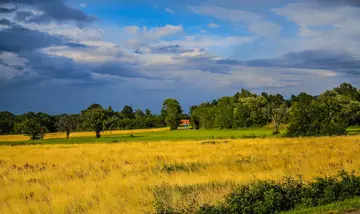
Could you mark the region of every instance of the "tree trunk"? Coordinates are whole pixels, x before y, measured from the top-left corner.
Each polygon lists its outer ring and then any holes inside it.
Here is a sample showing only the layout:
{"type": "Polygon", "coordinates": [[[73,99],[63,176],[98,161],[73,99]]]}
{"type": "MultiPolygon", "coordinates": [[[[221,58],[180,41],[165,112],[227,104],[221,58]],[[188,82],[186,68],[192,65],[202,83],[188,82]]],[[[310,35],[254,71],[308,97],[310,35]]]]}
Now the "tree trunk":
{"type": "Polygon", "coordinates": [[[279,128],[280,124],[276,123],[275,126],[275,134],[279,134],[279,128]]]}
{"type": "Polygon", "coordinates": [[[70,132],[66,132],[66,138],[68,141],[70,133],[70,132]]]}
{"type": "Polygon", "coordinates": [[[101,135],[100,131],[96,131],[96,138],[100,138],[101,136],[101,135]]]}
{"type": "Polygon", "coordinates": [[[275,132],[272,134],[276,134],[274,135],[279,134],[279,127],[280,123],[278,123],[278,122],[273,116],[272,120],[275,127],[275,132]]]}

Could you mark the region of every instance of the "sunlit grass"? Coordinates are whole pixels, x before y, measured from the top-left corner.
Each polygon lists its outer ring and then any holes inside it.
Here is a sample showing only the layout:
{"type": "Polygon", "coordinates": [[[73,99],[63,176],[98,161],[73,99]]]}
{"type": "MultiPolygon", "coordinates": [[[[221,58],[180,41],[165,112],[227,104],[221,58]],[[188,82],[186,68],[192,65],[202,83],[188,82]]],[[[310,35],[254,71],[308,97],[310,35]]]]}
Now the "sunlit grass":
{"type": "MultiPolygon", "coordinates": [[[[102,132],[103,137],[104,136],[119,135],[132,134],[143,133],[160,132],[170,130],[167,128],[157,128],[155,129],[145,129],[125,130],[120,130],[106,131],[102,132]]],[[[24,135],[0,135],[0,142],[11,142],[26,141],[30,139],[28,136],[24,135]]],[[[67,135],[63,132],[57,132],[55,133],[47,133],[44,138],[45,140],[50,139],[65,139],[67,135]]],[[[95,136],[95,132],[88,131],[86,132],[72,132],[70,135],[71,139],[73,137],[93,137],[95,136]]]]}
{"type": "Polygon", "coordinates": [[[334,175],[338,170],[358,170],[360,165],[360,136],[355,136],[341,137],[300,138],[296,139],[286,138],[247,139],[235,140],[168,141],[145,143],[92,144],[9,146],[0,146],[0,205],[2,213],[135,213],[154,212],[153,203],[154,197],[164,197],[174,206],[183,206],[193,203],[215,203],[220,200],[237,185],[260,179],[271,179],[278,180],[286,176],[303,175],[305,179],[310,179],[316,176],[334,175]]]}

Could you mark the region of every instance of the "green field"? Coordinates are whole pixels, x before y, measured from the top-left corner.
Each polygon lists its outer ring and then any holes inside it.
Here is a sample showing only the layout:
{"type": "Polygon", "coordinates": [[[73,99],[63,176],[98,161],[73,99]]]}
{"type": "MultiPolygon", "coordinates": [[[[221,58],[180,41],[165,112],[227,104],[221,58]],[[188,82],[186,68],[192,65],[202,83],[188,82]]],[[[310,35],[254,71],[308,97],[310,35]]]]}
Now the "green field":
{"type": "MultiPolygon", "coordinates": [[[[103,136],[98,139],[94,137],[70,137],[69,141],[64,138],[54,139],[50,139],[38,140],[34,142],[36,144],[72,144],[95,143],[106,143],[129,142],[138,142],[171,141],[199,140],[216,139],[239,139],[246,138],[269,137],[273,137],[272,133],[273,129],[269,128],[247,128],[249,129],[229,130],[181,130],[171,131],[151,132],[147,132],[132,134],[111,135],[103,136]]],[[[26,141],[4,142],[0,141],[0,145],[14,145],[33,144],[32,141],[26,141]]]]}
{"type": "MultiPolygon", "coordinates": [[[[133,142],[142,142],[175,141],[198,140],[225,139],[238,139],[255,138],[276,137],[280,137],[285,131],[285,129],[281,130],[281,134],[275,136],[272,134],[273,130],[272,128],[243,128],[245,129],[230,130],[226,129],[222,130],[184,130],[152,132],[145,132],[130,134],[118,134],[102,136],[101,138],[89,137],[70,137],[69,141],[64,138],[38,140],[34,142],[29,140],[25,141],[0,141],[0,145],[15,145],[38,144],[73,144],[96,143],[110,143],[133,142]]],[[[351,135],[359,134],[360,130],[360,127],[350,127],[348,130],[348,134],[351,135]]]]}

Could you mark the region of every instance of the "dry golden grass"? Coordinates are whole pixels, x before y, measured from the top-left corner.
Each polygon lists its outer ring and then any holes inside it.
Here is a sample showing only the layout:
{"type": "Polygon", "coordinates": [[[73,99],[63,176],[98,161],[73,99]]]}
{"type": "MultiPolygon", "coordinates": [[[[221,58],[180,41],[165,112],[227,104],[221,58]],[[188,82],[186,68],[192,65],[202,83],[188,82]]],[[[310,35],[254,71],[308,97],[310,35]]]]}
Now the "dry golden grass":
{"type": "Polygon", "coordinates": [[[0,205],[1,213],[136,213],[153,212],[154,187],[158,186],[156,194],[163,194],[174,205],[181,205],[193,201],[213,203],[219,200],[230,191],[233,185],[246,183],[256,179],[280,179],[284,176],[294,176],[301,173],[305,179],[310,179],[316,176],[333,175],[339,170],[358,170],[360,165],[360,136],[349,136],[347,137],[329,137],[294,139],[254,139],[207,142],[195,141],[139,143],[62,145],[8,146],[0,146],[0,205]],[[193,187],[187,189],[181,187],[193,187]]]}
{"type": "MultiPolygon", "coordinates": [[[[101,134],[105,136],[109,135],[113,135],[132,134],[148,132],[159,132],[169,130],[169,128],[156,128],[154,129],[145,129],[125,130],[121,130],[105,131],[101,134]]],[[[23,135],[0,135],[0,142],[10,142],[21,141],[25,141],[31,139],[27,136],[23,135]]],[[[95,132],[87,131],[89,132],[72,132],[69,137],[93,137],[95,136],[95,132]]],[[[66,134],[63,132],[57,132],[55,133],[49,133],[45,135],[44,139],[66,138],[66,134]]]]}

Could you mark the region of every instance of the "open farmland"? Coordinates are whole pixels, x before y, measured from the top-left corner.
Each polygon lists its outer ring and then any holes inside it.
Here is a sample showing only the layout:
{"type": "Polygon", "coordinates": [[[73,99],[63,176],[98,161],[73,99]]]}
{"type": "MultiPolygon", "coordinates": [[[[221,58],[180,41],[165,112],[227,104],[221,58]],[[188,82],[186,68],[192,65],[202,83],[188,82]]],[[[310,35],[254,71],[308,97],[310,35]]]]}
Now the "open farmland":
{"type": "MultiPolygon", "coordinates": [[[[125,135],[142,133],[146,133],[163,132],[168,130],[168,128],[158,128],[154,129],[145,129],[125,130],[124,130],[103,131],[102,134],[105,137],[112,137],[118,135],[125,135]]],[[[0,142],[17,142],[26,141],[30,140],[30,137],[25,135],[0,135],[0,142]]],[[[55,132],[53,133],[47,133],[44,137],[45,140],[58,139],[62,139],[66,138],[66,134],[62,132],[55,132]]],[[[90,137],[94,137],[94,132],[88,131],[84,132],[73,132],[71,133],[71,137],[79,138],[90,137]]]]}
{"type": "Polygon", "coordinates": [[[301,174],[305,179],[309,180],[316,176],[330,176],[342,169],[349,170],[358,170],[360,165],[360,136],[348,136],[344,137],[290,138],[242,139],[225,140],[217,139],[211,140],[173,141],[106,144],[42,145],[20,146],[0,146],[0,205],[2,213],[135,213],[154,212],[153,200],[161,200],[173,207],[194,206],[198,204],[208,203],[213,204],[219,201],[239,184],[244,184],[256,180],[270,179],[279,180],[286,176],[294,176],[301,174]]]}
{"type": "Polygon", "coordinates": [[[156,129],[121,130],[102,132],[102,138],[95,138],[95,132],[72,132],[68,141],[66,137],[65,133],[49,133],[45,135],[44,140],[31,141],[28,136],[20,135],[0,135],[0,144],[5,145],[14,145],[39,144],[72,144],[95,143],[108,143],[131,142],[146,142],[169,141],[197,140],[218,139],[230,139],[245,138],[268,137],[274,137],[272,134],[273,128],[247,128],[236,130],[185,130],[171,131],[167,128],[160,128],[156,129]]]}

